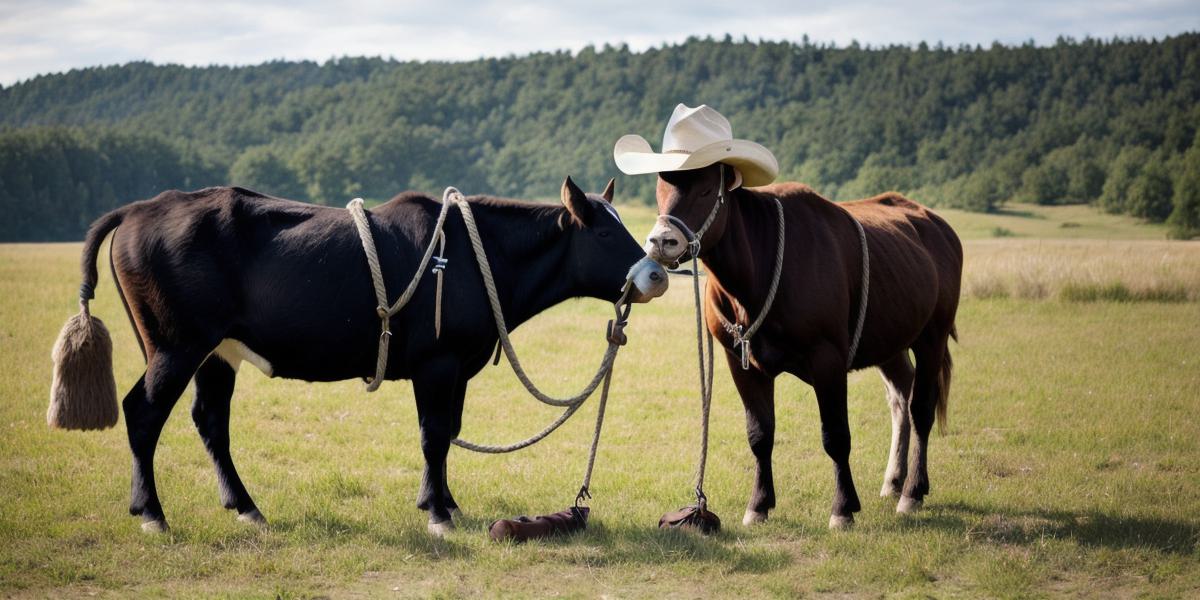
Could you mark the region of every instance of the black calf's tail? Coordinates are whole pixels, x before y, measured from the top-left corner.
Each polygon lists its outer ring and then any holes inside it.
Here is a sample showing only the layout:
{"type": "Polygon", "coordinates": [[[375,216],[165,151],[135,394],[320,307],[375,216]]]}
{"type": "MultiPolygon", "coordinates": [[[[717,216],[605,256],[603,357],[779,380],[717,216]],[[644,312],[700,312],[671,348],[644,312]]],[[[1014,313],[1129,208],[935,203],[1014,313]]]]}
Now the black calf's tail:
{"type": "Polygon", "coordinates": [[[62,329],[53,347],[51,356],[54,368],[47,422],[53,428],[84,430],[102,429],[114,426],[119,418],[112,364],[112,345],[109,332],[101,320],[90,315],[88,303],[93,297],[98,278],[97,255],[104,238],[122,222],[124,212],[121,208],[103,216],[93,223],[86,236],[81,259],[82,283],[80,287],[80,312],[68,320],[62,329]]]}

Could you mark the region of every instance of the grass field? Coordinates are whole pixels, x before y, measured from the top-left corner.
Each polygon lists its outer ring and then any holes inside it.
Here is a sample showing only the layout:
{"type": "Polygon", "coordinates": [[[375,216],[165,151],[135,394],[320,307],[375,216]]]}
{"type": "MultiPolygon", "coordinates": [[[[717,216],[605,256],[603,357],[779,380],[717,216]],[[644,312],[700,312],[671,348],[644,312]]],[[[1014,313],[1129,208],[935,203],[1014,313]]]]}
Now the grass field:
{"type": "MultiPolygon", "coordinates": [[[[792,597],[806,595],[981,597],[1074,596],[1183,597],[1200,595],[1200,310],[1195,293],[1200,245],[1135,240],[1160,237],[1162,231],[1091,212],[1020,215],[985,216],[945,213],[967,238],[990,238],[995,227],[1006,227],[1016,239],[967,239],[967,277],[1004,280],[1008,294],[963,294],[948,433],[933,437],[927,510],[915,518],[897,518],[893,501],[876,498],[891,428],[879,377],[869,370],[850,375],[852,461],[864,508],[853,531],[826,530],[833,483],[812,391],[792,377],[780,377],[775,468],[780,502],[769,523],[751,530],[740,525],[754,467],[744,439],[742,409],[726,372],[718,370],[707,492],[726,529],[713,538],[655,529],[659,515],[688,502],[697,451],[698,420],[689,289],[678,279],[667,297],[634,310],[629,345],[620,356],[594,480],[593,525],[580,536],[518,546],[491,544],[484,530],[494,518],[559,511],[572,500],[586,459],[594,405],[537,447],[499,458],[452,450],[449,481],[466,514],[453,536],[439,541],[425,535],[425,515],[413,506],[422,467],[411,389],[399,381],[367,396],[359,383],[317,384],[269,379],[247,366],[241,370],[234,400],[233,446],[240,473],[272,526],[264,531],[245,527],[218,505],[214,473],[191,424],[185,397],[166,427],[156,460],[160,492],[173,532],[147,537],[128,514],[129,458],[123,425],[101,433],[51,432],[43,422],[50,377],[49,349],[62,322],[75,311],[79,245],[0,245],[0,547],[0,594],[7,596],[243,596],[792,597]],[[1061,292],[1066,272],[1137,287],[1165,254],[1163,281],[1190,291],[1171,301],[1082,302],[1061,292]],[[1035,257],[1048,290],[1040,295],[1017,293],[1015,279],[1035,257]],[[1097,241],[1033,241],[1082,232],[1097,241]]],[[[519,329],[514,341],[534,379],[560,394],[581,386],[604,350],[601,333],[610,309],[595,301],[571,301],[519,329]]],[[[524,396],[504,363],[475,378],[468,395],[464,437],[492,443],[524,438],[557,414],[524,396]]],[[[103,272],[93,312],[108,322],[114,335],[117,384],[123,393],[141,373],[141,359],[108,274],[103,272]]],[[[649,210],[624,209],[637,236],[648,230],[649,210]]]]}

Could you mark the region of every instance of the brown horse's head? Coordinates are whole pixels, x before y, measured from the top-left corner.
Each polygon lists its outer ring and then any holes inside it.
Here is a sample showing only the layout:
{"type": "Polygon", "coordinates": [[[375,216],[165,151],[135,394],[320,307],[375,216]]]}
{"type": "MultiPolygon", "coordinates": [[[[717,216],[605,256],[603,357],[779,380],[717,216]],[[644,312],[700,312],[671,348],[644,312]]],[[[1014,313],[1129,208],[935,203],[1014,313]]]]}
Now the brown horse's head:
{"type": "Polygon", "coordinates": [[[626,283],[631,286],[627,300],[634,302],[647,302],[665,293],[668,286],[667,274],[657,262],[647,259],[643,251],[621,221],[616,210],[612,205],[614,181],[610,180],[602,194],[586,194],[567,176],[561,189],[561,199],[567,211],[572,229],[571,244],[572,261],[577,282],[584,294],[595,297],[616,300],[626,283]]]}
{"type": "Polygon", "coordinates": [[[741,185],[741,174],[731,166],[718,163],[697,169],[659,173],[656,193],[659,217],[647,238],[645,249],[647,256],[661,264],[670,266],[699,255],[713,246],[723,233],[727,212],[723,206],[728,200],[728,193],[741,185]]]}

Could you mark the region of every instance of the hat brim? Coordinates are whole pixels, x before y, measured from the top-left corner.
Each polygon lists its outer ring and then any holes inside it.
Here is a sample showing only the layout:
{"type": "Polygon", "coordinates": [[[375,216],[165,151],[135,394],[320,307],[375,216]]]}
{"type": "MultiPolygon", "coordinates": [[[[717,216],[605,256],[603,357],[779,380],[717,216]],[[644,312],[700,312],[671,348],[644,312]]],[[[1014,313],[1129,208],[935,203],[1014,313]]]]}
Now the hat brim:
{"type": "Polygon", "coordinates": [[[742,174],[744,187],[752,187],[770,184],[778,176],[778,164],[772,153],[761,145],[751,141],[734,139],[710,144],[690,153],[655,153],[645,139],[637,135],[626,135],[619,139],[614,148],[614,162],[623,173],[631,175],[698,169],[720,162],[737,167],[742,174]]]}

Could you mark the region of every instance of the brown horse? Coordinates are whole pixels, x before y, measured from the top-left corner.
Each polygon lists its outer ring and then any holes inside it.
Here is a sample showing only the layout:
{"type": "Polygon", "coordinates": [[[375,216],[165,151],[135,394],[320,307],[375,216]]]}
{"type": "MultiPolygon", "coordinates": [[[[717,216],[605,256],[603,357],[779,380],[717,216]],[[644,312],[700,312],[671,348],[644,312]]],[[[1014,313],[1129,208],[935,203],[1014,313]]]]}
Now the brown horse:
{"type": "Polygon", "coordinates": [[[833,461],[836,485],[830,527],[848,527],[860,506],[849,464],[851,441],[847,415],[847,370],[877,366],[883,375],[892,415],[892,444],[881,496],[901,495],[896,512],[909,513],[918,510],[929,489],[927,466],[928,437],[936,416],[944,425],[951,371],[948,338],[956,335],[954,322],[959,298],[962,263],[962,245],[950,226],[932,211],[893,192],[841,205],[830,202],[802,184],[784,183],[749,189],[737,187],[735,169],[717,164],[700,169],[659,173],[657,188],[659,219],[648,237],[647,250],[653,259],[668,265],[688,256],[688,237],[714,212],[710,226],[699,235],[698,255],[708,272],[706,315],[709,329],[725,348],[731,372],[745,408],[749,446],[757,461],[757,474],[743,523],[763,522],[776,502],[770,461],[774,439],[774,380],[781,372],[791,373],[815,388],[821,417],[823,448],[833,461]],[[779,220],[776,197],[782,206],[785,223],[785,250],[777,295],[760,329],[750,340],[749,368],[744,370],[736,338],[722,322],[747,328],[764,308],[776,264],[779,220]],[[859,316],[864,270],[863,249],[855,219],[862,225],[869,254],[868,299],[860,343],[851,360],[852,340],[859,316]],[[911,467],[907,464],[911,422],[916,435],[911,467]]]}

